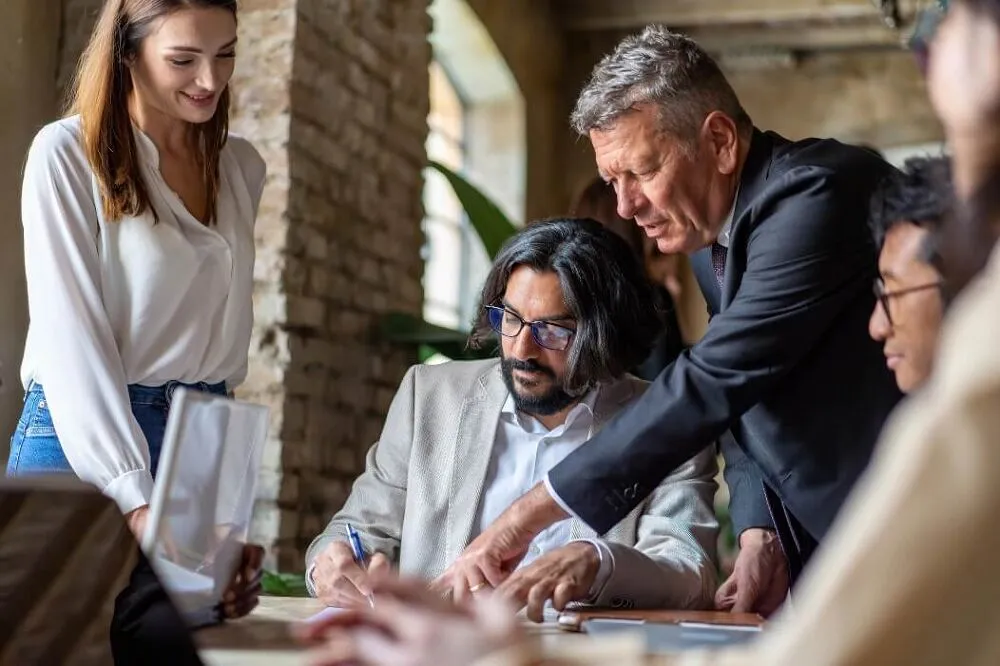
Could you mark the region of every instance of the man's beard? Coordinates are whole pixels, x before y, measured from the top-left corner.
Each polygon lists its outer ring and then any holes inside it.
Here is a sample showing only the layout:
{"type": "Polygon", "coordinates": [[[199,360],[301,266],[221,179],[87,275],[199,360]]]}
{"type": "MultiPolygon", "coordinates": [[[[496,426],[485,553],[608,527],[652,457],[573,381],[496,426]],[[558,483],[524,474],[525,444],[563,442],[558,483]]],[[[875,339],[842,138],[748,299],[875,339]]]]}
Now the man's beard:
{"type": "Polygon", "coordinates": [[[579,396],[573,396],[564,390],[559,379],[552,370],[532,360],[508,359],[501,357],[501,369],[504,382],[514,400],[516,409],[525,413],[538,416],[545,416],[557,413],[568,407],[578,400],[579,396]],[[547,377],[553,380],[548,390],[541,394],[520,394],[512,374],[513,370],[531,371],[547,377]]]}

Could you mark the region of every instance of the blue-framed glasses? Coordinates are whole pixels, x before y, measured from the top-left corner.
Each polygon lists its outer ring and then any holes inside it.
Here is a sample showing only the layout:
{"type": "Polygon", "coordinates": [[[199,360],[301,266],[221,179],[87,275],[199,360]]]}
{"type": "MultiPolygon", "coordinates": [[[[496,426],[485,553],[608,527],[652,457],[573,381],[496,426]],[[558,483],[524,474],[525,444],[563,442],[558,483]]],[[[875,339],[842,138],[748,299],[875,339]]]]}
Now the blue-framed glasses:
{"type": "Polygon", "coordinates": [[[500,306],[486,306],[488,318],[492,329],[504,337],[515,337],[519,335],[524,326],[528,326],[532,336],[536,343],[544,348],[556,351],[563,351],[567,349],[576,333],[575,329],[545,321],[525,321],[518,315],[500,306]]]}

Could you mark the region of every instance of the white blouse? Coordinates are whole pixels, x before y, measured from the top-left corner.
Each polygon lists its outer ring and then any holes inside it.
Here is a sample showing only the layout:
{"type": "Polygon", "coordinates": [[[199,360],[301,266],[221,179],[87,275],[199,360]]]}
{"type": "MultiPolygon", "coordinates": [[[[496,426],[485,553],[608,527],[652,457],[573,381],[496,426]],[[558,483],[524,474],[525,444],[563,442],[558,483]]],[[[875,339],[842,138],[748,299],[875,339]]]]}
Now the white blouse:
{"type": "Polygon", "coordinates": [[[126,512],[148,503],[153,485],[148,444],[131,411],[127,384],[158,386],[170,381],[240,384],[246,375],[251,330],[254,251],[253,229],[265,176],[265,164],[250,142],[231,135],[220,157],[221,178],[215,224],[208,228],[192,215],[160,175],[157,148],[137,127],[134,133],[151,202],[159,217],[154,225],[152,212],[110,223],[102,213],[97,181],[83,151],[79,117],[71,117],[48,125],[37,134],[28,153],[22,189],[22,215],[30,322],[20,376],[26,389],[32,380],[43,386],[48,407],[64,452],[76,475],[100,488],[126,512]]]}

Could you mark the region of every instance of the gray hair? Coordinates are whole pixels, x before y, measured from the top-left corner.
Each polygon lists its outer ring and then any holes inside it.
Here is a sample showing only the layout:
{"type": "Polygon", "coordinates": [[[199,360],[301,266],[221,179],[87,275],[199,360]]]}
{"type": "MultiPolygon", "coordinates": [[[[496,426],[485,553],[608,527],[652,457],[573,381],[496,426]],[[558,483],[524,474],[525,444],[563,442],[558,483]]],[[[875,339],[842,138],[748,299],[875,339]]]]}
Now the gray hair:
{"type": "Polygon", "coordinates": [[[713,111],[721,111],[734,120],[741,135],[752,128],[752,122],[716,62],[691,38],[673,32],[662,26],[650,25],[639,34],[627,37],[597,64],[579,96],[570,119],[573,130],[585,136],[591,131],[607,129],[625,114],[647,104],[655,105],[659,110],[661,128],[685,141],[693,140],[707,115],[713,111]]]}

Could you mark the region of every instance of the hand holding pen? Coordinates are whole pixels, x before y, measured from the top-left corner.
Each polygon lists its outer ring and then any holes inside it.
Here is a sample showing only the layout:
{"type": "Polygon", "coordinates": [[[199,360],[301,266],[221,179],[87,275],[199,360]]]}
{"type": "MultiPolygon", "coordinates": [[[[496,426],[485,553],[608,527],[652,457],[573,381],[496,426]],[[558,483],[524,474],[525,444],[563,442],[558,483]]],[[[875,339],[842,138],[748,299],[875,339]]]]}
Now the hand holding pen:
{"type": "MultiPolygon", "coordinates": [[[[358,533],[354,529],[350,523],[346,525],[349,540],[351,547],[355,563],[363,570],[367,571],[366,558],[358,533]]],[[[371,608],[375,608],[374,595],[370,590],[366,595],[371,608]]]]}
{"type": "Polygon", "coordinates": [[[350,608],[366,601],[371,605],[372,601],[370,577],[391,570],[391,562],[384,554],[377,552],[366,555],[357,531],[351,526],[346,528],[346,539],[334,540],[319,553],[307,574],[316,597],[328,606],[342,608],[350,608]],[[353,531],[355,538],[350,537],[353,531]]]}

